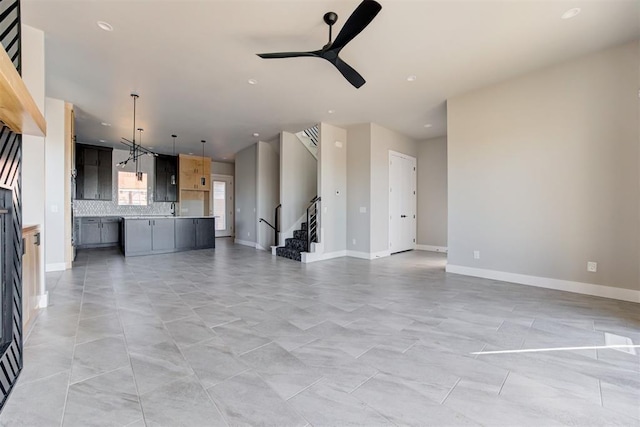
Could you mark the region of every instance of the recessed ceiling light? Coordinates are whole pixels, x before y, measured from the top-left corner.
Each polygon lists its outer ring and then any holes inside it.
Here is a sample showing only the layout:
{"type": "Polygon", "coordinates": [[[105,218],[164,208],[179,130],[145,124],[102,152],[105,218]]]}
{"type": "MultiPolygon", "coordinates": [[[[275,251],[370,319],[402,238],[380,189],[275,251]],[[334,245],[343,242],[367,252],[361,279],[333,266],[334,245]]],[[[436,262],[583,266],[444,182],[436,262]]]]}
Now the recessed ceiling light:
{"type": "Polygon", "coordinates": [[[191,155],[195,154],[192,152],[187,153],[190,155],[191,155]]]}
{"type": "Polygon", "coordinates": [[[432,124],[425,124],[424,127],[427,128],[431,128],[432,126],[432,124]]]}
{"type": "Polygon", "coordinates": [[[417,77],[418,76],[412,75],[411,75],[407,77],[407,81],[411,82],[416,81],[417,77]]]}
{"type": "Polygon", "coordinates": [[[101,122],[101,125],[109,127],[111,126],[111,124],[106,122],[101,122]]]}
{"type": "Polygon", "coordinates": [[[259,137],[259,133],[253,133],[253,137],[259,137]]]}
{"type": "Polygon", "coordinates": [[[154,147],[153,146],[149,146],[148,148],[153,149],[154,147]]]}
{"type": "Polygon", "coordinates": [[[103,139],[100,139],[99,142],[104,143],[107,141],[103,139]]]}
{"type": "Polygon", "coordinates": [[[570,19],[578,15],[581,11],[581,9],[579,8],[573,8],[568,10],[561,15],[561,19],[565,20],[570,19]]]}
{"type": "Polygon", "coordinates": [[[226,157],[221,158],[224,160],[225,160],[228,158],[226,157]]]}
{"type": "Polygon", "coordinates": [[[110,24],[106,22],[102,21],[98,21],[97,24],[99,28],[103,30],[108,32],[112,32],[113,30],[113,26],[110,24]]]}
{"type": "Polygon", "coordinates": [[[255,85],[259,83],[258,82],[256,79],[250,78],[252,79],[248,79],[248,83],[251,85],[255,85]]]}
{"type": "Polygon", "coordinates": [[[335,110],[331,109],[327,111],[329,113],[327,114],[331,114],[335,113],[335,110]]]}

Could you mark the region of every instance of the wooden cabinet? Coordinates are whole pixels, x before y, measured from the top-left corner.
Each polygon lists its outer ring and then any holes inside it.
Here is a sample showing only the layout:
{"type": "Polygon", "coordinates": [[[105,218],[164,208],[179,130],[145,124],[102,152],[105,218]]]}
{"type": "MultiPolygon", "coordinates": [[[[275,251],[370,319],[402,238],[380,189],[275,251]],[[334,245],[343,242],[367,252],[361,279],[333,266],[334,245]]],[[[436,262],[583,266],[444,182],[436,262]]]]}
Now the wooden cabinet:
{"type": "Polygon", "coordinates": [[[194,156],[179,154],[179,186],[180,190],[210,191],[211,159],[207,157],[194,156]],[[202,179],[202,178],[204,178],[204,185],[202,179]]]}
{"type": "Polygon", "coordinates": [[[178,171],[178,158],[174,156],[158,155],[160,156],[155,157],[155,185],[154,200],[161,202],[174,202],[178,201],[178,184],[179,180],[178,171]]]}
{"type": "Polygon", "coordinates": [[[76,199],[87,200],[112,200],[112,173],[113,169],[112,160],[112,149],[110,148],[93,146],[81,144],[76,144],[76,199]]]}
{"type": "Polygon", "coordinates": [[[24,228],[22,232],[23,243],[22,274],[22,312],[23,330],[26,332],[35,318],[38,308],[38,293],[42,279],[40,275],[41,269],[40,246],[40,230],[39,226],[30,226],[24,228]]]}

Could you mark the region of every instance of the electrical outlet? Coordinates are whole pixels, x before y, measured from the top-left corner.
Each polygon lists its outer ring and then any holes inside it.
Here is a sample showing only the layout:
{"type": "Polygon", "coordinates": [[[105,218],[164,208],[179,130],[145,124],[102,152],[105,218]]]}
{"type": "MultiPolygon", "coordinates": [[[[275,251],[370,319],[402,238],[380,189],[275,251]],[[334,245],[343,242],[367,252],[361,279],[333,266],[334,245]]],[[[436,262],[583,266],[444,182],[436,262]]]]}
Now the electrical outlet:
{"type": "Polygon", "coordinates": [[[480,259],[480,251],[476,250],[473,253],[474,259],[480,259]]]}
{"type": "Polygon", "coordinates": [[[247,232],[247,236],[250,237],[250,232],[247,232]]]}
{"type": "Polygon", "coordinates": [[[360,207],[360,213],[366,213],[367,211],[367,207],[360,207]]]}
{"type": "Polygon", "coordinates": [[[587,262],[587,271],[590,272],[597,272],[597,262],[587,262]]]}
{"type": "Polygon", "coordinates": [[[355,245],[356,245],[356,240],[354,237],[352,240],[352,244],[355,245]]]}

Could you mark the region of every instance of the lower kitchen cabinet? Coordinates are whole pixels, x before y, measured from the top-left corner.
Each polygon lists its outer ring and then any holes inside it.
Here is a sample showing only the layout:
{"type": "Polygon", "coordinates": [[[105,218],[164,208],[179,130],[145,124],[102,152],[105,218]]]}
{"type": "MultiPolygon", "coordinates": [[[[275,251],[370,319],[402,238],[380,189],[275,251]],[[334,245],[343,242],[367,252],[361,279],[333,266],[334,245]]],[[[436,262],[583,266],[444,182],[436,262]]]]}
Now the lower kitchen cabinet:
{"type": "Polygon", "coordinates": [[[90,248],[112,246],[117,246],[119,239],[120,217],[82,217],[75,220],[80,224],[76,228],[80,234],[77,237],[76,247],[81,248],[90,248]]]}
{"type": "Polygon", "coordinates": [[[175,248],[175,219],[152,219],[152,248],[153,252],[172,250],[175,248]]]}
{"type": "Polygon", "coordinates": [[[194,249],[215,248],[215,231],[214,218],[171,218],[149,219],[126,219],[124,221],[124,229],[123,250],[126,256],[144,255],[173,252],[194,249]]]}
{"type": "Polygon", "coordinates": [[[175,241],[176,249],[184,250],[191,249],[196,247],[196,228],[195,219],[179,218],[175,218],[175,227],[176,231],[175,236],[175,241]]]}
{"type": "Polygon", "coordinates": [[[125,240],[124,245],[125,251],[125,255],[142,254],[151,253],[152,249],[152,229],[151,220],[140,219],[131,220],[127,219],[124,222],[124,236],[125,240]]]}

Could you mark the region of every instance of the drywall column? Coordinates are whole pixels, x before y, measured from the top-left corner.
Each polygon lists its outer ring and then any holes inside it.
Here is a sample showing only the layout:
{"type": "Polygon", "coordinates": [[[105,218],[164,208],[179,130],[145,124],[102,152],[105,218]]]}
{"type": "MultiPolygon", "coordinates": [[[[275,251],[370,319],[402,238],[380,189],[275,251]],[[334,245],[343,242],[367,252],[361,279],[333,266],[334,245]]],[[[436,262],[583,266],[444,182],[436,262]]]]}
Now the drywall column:
{"type": "Polygon", "coordinates": [[[323,253],[322,258],[327,259],[346,255],[347,215],[347,130],[324,123],[320,123],[319,171],[318,185],[321,198],[321,212],[320,216],[321,232],[321,245],[323,253]]]}
{"type": "MultiPolygon", "coordinates": [[[[47,261],[44,248],[46,244],[45,201],[45,138],[26,135],[23,135],[22,144],[22,204],[23,226],[39,224],[41,228],[41,241],[40,250],[41,268],[41,288],[39,292],[42,307],[47,305],[45,281],[45,265],[47,261]]],[[[26,25],[22,25],[22,48],[21,52],[22,58],[22,77],[39,109],[46,115],[45,102],[45,65],[44,32],[26,25]]]]}
{"type": "Polygon", "coordinates": [[[389,150],[396,151],[412,157],[417,157],[417,145],[414,140],[401,134],[376,124],[371,124],[371,221],[370,225],[371,245],[371,258],[389,255],[389,150]]]}
{"type": "Polygon", "coordinates": [[[417,192],[417,247],[420,249],[445,252],[447,247],[447,137],[439,137],[418,143],[417,176],[418,183],[417,192]]]}
{"type": "MultiPolygon", "coordinates": [[[[272,143],[259,141],[257,144],[257,218],[263,218],[271,224],[275,226],[274,215],[274,209],[279,203],[279,156],[272,143]]],[[[276,245],[274,234],[274,230],[265,223],[257,223],[257,248],[271,251],[270,247],[276,245]]]]}
{"type": "Polygon", "coordinates": [[[635,41],[538,71],[448,100],[448,133],[449,271],[640,302],[640,273],[638,269],[640,254],[640,201],[638,89],[640,85],[638,70],[640,66],[639,42],[635,41]],[[586,271],[588,261],[597,262],[597,272],[586,271]]]}
{"type": "Polygon", "coordinates": [[[347,136],[349,143],[347,149],[347,228],[348,232],[347,243],[348,255],[366,259],[370,259],[370,241],[371,173],[371,123],[350,126],[347,130],[347,136]]]}
{"type": "Polygon", "coordinates": [[[281,234],[280,241],[284,246],[284,239],[293,237],[293,231],[300,228],[300,223],[306,220],[306,210],[310,202],[318,193],[318,162],[294,133],[282,132],[280,136],[280,203],[282,203],[280,223],[281,234]]]}
{"type": "Polygon", "coordinates": [[[66,270],[65,255],[65,208],[69,207],[65,199],[65,122],[65,105],[64,101],[50,98],[46,98],[46,111],[47,133],[45,140],[45,169],[46,173],[45,190],[45,203],[46,207],[45,222],[45,248],[46,272],[66,270]]]}
{"type": "Polygon", "coordinates": [[[256,235],[256,226],[257,220],[256,213],[257,209],[256,205],[257,197],[257,146],[255,144],[242,150],[236,154],[235,170],[236,174],[235,181],[235,203],[236,211],[235,220],[236,224],[235,243],[255,247],[257,242],[256,235]]]}

